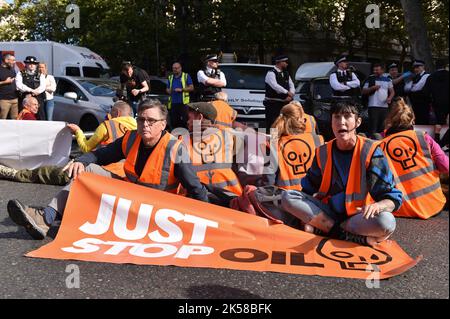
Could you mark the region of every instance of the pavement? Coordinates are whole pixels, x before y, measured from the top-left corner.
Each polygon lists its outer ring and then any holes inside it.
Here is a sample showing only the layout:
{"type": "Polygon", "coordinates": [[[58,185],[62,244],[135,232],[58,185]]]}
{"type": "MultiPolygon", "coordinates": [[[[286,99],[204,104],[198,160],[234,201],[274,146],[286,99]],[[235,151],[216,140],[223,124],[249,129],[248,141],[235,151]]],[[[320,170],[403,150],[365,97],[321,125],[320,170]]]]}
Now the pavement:
{"type": "Polygon", "coordinates": [[[397,229],[393,237],[410,256],[415,257],[422,255],[423,259],[414,267],[403,274],[380,282],[380,288],[368,289],[364,280],[285,274],[279,273],[200,268],[186,268],[171,266],[146,266],[28,258],[23,255],[52,240],[36,241],[31,239],[24,229],[17,226],[9,219],[6,209],[8,200],[16,198],[30,205],[46,205],[52,197],[61,187],[57,186],[18,183],[0,180],[0,292],[0,298],[165,298],[200,299],[259,298],[280,299],[320,298],[449,298],[449,222],[447,210],[427,221],[417,220],[399,219],[397,229]],[[71,273],[68,266],[73,264],[78,265],[80,273],[80,288],[67,289],[66,280],[71,273]]]}

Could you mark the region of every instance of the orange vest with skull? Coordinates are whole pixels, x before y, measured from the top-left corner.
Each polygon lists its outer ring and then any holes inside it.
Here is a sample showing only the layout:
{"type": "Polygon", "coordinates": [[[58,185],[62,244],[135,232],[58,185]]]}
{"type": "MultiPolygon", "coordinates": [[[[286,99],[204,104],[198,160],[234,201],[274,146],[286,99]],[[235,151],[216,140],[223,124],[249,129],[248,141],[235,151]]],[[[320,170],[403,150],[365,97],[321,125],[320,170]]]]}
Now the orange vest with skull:
{"type": "Polygon", "coordinates": [[[316,129],[317,131],[317,124],[315,118],[311,115],[305,113],[303,118],[305,122],[305,128],[304,133],[313,133],[317,134],[316,129]]]}
{"type": "Polygon", "coordinates": [[[393,213],[397,216],[427,219],[439,213],[444,207],[446,200],[441,188],[438,169],[436,169],[429,146],[425,139],[425,133],[412,130],[405,131],[393,134],[383,139],[381,146],[388,160],[389,165],[392,170],[395,179],[396,187],[402,191],[403,195],[403,203],[399,210],[393,213]]]}
{"type": "Polygon", "coordinates": [[[302,134],[285,136],[281,137],[278,143],[278,166],[279,168],[276,181],[276,186],[290,190],[301,190],[301,179],[305,176],[313,161],[316,148],[317,148],[324,143],[323,137],[319,135],[308,133],[304,133],[302,134]]]}
{"type": "Polygon", "coordinates": [[[219,188],[224,189],[238,195],[242,195],[242,188],[236,175],[232,169],[233,159],[233,135],[225,130],[220,130],[213,128],[202,132],[201,136],[190,136],[190,143],[186,143],[189,150],[189,153],[193,168],[197,175],[201,183],[219,188]]]}
{"type": "MultiPolygon", "coordinates": [[[[374,202],[367,187],[366,173],[374,153],[379,142],[359,136],[357,136],[357,141],[354,150],[345,192],[345,202],[346,212],[349,217],[358,213],[357,208],[374,202]]],[[[332,149],[335,139],[319,147],[316,151],[317,162],[322,174],[322,180],[317,197],[327,204],[329,196],[328,194],[333,176],[333,164],[332,149]]]]}
{"type": "Polygon", "coordinates": [[[134,130],[126,133],[122,142],[122,151],[126,158],[124,166],[124,170],[126,175],[126,180],[141,185],[156,189],[173,193],[177,193],[179,184],[180,184],[174,173],[174,168],[175,156],[181,141],[168,133],[163,136],[155,147],[147,160],[143,170],[140,176],[136,174],[135,169],[141,138],[139,134],[134,130]]]}

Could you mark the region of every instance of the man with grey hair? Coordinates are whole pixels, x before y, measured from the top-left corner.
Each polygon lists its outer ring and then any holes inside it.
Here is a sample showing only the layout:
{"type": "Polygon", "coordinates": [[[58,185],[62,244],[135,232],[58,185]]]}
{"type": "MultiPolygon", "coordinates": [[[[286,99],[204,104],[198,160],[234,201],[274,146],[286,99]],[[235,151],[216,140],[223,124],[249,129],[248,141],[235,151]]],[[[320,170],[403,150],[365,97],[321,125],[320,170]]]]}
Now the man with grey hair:
{"type": "Polygon", "coordinates": [[[5,54],[2,59],[2,63],[0,67],[0,119],[5,119],[9,116],[10,119],[16,119],[18,114],[18,99],[15,80],[16,74],[14,66],[15,66],[15,57],[11,54],[5,54]]]}
{"type": "MultiPolygon", "coordinates": [[[[156,100],[146,99],[138,105],[137,130],[129,131],[121,138],[103,148],[85,154],[81,156],[68,166],[67,171],[70,177],[76,178],[85,171],[111,178],[122,179],[99,166],[114,163],[125,159],[124,169],[126,176],[125,181],[176,194],[180,183],[189,197],[207,202],[208,200],[206,188],[202,185],[194,171],[186,149],[182,142],[165,130],[166,126],[167,112],[166,107],[156,100]]],[[[9,200],[7,207],[10,218],[18,225],[23,226],[34,239],[44,239],[51,225],[58,215],[63,215],[71,185],[70,183],[52,199],[49,205],[43,209],[24,205],[17,200],[9,200]]]]}
{"type": "Polygon", "coordinates": [[[17,120],[37,120],[36,114],[38,113],[39,107],[40,107],[37,99],[31,96],[27,96],[22,102],[22,106],[23,108],[22,110],[17,117],[17,120]]]}

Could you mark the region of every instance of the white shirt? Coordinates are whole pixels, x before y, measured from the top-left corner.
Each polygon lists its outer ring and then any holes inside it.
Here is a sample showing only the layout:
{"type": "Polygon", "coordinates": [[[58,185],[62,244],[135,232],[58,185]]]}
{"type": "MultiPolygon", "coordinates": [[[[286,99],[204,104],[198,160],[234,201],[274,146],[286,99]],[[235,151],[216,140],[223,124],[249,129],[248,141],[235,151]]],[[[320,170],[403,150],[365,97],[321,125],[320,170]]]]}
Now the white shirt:
{"type": "Polygon", "coordinates": [[[425,85],[428,78],[430,74],[425,74],[424,76],[425,71],[424,71],[419,75],[422,75],[422,77],[419,81],[418,83],[414,84],[412,80],[411,80],[406,83],[404,88],[405,92],[414,92],[421,91],[425,85]]]}
{"type": "MultiPolygon", "coordinates": [[[[343,84],[338,81],[336,73],[332,73],[330,76],[329,81],[332,88],[336,91],[345,91],[353,88],[357,88],[360,87],[360,82],[356,75],[352,71],[352,80],[346,83],[346,85],[343,84]]],[[[338,69],[337,72],[344,73],[345,71],[338,69]]]]}
{"type": "MultiPolygon", "coordinates": [[[[375,80],[375,85],[379,85],[381,87],[371,95],[369,95],[368,100],[368,107],[381,107],[388,108],[387,97],[388,99],[389,93],[389,89],[393,89],[393,85],[392,80],[390,80],[387,76],[383,75],[375,80]]],[[[366,82],[363,88],[369,88],[369,84],[370,83],[366,82]]]]}
{"type": "Polygon", "coordinates": [[[16,86],[18,90],[25,93],[32,92],[33,90],[37,90],[38,94],[39,94],[43,93],[46,89],[46,84],[45,77],[42,73],[40,76],[40,84],[38,88],[34,89],[32,89],[23,83],[23,79],[21,71],[16,74],[16,80],[15,78],[16,84],[16,86]]]}
{"type": "Polygon", "coordinates": [[[47,75],[45,79],[46,83],[46,91],[45,89],[46,100],[52,100],[53,98],[53,93],[55,92],[56,88],[56,82],[53,76],[51,75],[47,75]]]}
{"type": "MultiPolygon", "coordinates": [[[[199,70],[197,74],[197,78],[198,82],[203,84],[206,85],[206,81],[211,78],[206,75],[204,71],[205,70],[199,70]]],[[[219,74],[219,79],[223,84],[225,87],[227,84],[227,83],[225,75],[221,70],[219,74]]],[[[213,71],[214,70],[208,67],[207,66],[207,71],[208,73],[212,73],[213,71]]]]}
{"type": "MultiPolygon", "coordinates": [[[[271,71],[270,71],[266,73],[265,81],[266,83],[279,94],[286,94],[290,92],[295,95],[295,87],[293,82],[290,76],[289,77],[289,90],[287,90],[283,87],[278,84],[277,82],[275,73],[271,71]]],[[[283,72],[281,70],[276,67],[274,67],[275,71],[279,73],[279,72],[283,72]]]]}

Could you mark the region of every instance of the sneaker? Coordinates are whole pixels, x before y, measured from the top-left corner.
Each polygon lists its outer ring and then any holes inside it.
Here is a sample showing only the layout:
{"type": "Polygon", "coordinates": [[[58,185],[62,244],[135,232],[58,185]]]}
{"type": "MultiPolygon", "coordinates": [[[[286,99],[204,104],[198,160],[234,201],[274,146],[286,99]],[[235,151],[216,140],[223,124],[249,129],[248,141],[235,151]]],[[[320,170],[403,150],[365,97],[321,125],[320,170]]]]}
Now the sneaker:
{"type": "Polygon", "coordinates": [[[0,179],[6,179],[10,180],[14,179],[15,175],[16,175],[17,171],[16,169],[5,166],[0,164],[0,179]]]}
{"type": "Polygon", "coordinates": [[[368,237],[366,236],[354,234],[346,231],[343,231],[342,235],[343,235],[341,239],[348,241],[350,241],[361,245],[368,246],[369,246],[368,239],[368,237]]]}
{"type": "Polygon", "coordinates": [[[307,224],[304,225],[304,230],[305,232],[321,236],[326,236],[325,232],[311,225],[307,224]]]}
{"type": "Polygon", "coordinates": [[[50,227],[46,224],[43,216],[44,212],[43,208],[29,207],[21,203],[17,200],[10,200],[7,205],[8,213],[10,217],[16,224],[20,226],[24,226],[27,232],[35,239],[41,240],[44,239],[50,227]]]}

